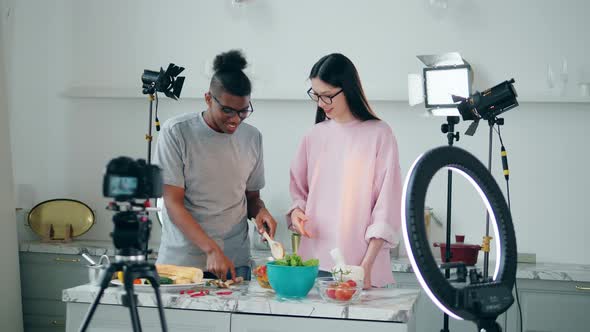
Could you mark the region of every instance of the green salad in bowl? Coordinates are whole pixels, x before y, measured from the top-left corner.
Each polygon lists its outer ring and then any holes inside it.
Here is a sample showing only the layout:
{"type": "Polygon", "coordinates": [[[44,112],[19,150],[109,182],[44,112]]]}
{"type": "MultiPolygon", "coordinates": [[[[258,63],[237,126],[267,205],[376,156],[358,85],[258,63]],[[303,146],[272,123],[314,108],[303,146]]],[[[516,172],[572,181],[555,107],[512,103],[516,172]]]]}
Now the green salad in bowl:
{"type": "Polygon", "coordinates": [[[272,288],[278,296],[288,298],[299,298],[306,297],[313,286],[318,273],[319,263],[319,259],[311,259],[303,261],[301,257],[295,254],[287,255],[282,259],[266,263],[267,269],[268,280],[272,288]]]}

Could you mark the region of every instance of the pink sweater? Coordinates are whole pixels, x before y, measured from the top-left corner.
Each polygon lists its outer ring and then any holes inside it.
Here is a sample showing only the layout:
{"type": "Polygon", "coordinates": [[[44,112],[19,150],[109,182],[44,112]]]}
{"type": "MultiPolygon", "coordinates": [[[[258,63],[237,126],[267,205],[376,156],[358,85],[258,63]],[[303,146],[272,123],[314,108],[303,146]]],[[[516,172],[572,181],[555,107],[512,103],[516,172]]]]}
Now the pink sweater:
{"type": "MultiPolygon", "coordinates": [[[[298,253],[305,259],[319,258],[321,270],[331,271],[334,264],[329,252],[334,248],[339,247],[348,265],[360,265],[371,238],[380,238],[387,241],[377,256],[371,273],[372,285],[381,287],[394,282],[390,257],[389,248],[397,245],[401,226],[401,198],[402,182],[399,164],[397,143],[390,127],[383,121],[373,120],[352,122],[341,124],[330,119],[314,126],[304,138],[291,165],[290,178],[290,189],[293,205],[289,213],[298,206],[310,218],[305,227],[312,233],[312,238],[302,237],[298,253]]],[[[289,227],[292,222],[287,217],[289,227]]]]}

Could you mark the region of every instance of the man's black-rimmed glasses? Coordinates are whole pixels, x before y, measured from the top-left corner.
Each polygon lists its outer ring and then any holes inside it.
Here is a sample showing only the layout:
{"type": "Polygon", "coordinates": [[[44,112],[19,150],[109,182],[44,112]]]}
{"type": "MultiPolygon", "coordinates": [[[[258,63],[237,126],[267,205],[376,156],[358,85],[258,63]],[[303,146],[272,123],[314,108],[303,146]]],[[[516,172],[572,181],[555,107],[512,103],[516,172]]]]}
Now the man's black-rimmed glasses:
{"type": "Polygon", "coordinates": [[[237,114],[239,118],[243,120],[249,117],[254,111],[251,101],[249,101],[249,108],[248,108],[241,110],[236,110],[230,107],[223,105],[214,95],[210,93],[211,96],[215,101],[221,108],[222,112],[226,115],[230,117],[232,117],[237,114]]]}

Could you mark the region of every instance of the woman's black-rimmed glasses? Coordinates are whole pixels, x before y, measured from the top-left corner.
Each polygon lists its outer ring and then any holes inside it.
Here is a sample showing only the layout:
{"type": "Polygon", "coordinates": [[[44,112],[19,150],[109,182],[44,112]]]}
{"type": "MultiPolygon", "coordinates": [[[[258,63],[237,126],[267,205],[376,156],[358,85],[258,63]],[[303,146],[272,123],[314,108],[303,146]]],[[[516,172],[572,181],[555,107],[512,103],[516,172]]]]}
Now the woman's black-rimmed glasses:
{"type": "Polygon", "coordinates": [[[214,95],[210,93],[211,96],[215,101],[221,108],[222,112],[226,115],[230,117],[232,117],[237,114],[239,118],[243,120],[244,119],[248,118],[254,111],[251,101],[249,101],[249,108],[241,110],[236,110],[230,107],[224,105],[220,103],[220,102],[214,95]]]}
{"type": "Polygon", "coordinates": [[[333,95],[332,96],[320,95],[316,94],[311,87],[307,92],[307,93],[312,100],[316,102],[317,102],[321,99],[325,104],[332,104],[332,101],[334,97],[343,92],[343,89],[342,89],[333,95]]]}

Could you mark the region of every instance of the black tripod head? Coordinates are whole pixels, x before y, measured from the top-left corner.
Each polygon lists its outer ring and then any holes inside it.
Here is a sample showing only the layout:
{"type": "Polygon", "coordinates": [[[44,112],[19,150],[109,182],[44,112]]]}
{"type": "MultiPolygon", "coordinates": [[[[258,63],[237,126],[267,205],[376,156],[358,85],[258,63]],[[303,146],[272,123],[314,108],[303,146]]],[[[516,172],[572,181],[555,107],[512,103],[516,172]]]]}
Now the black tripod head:
{"type": "Polygon", "coordinates": [[[141,260],[137,257],[147,257],[147,246],[151,232],[152,224],[148,214],[148,209],[145,205],[148,200],[143,203],[127,202],[125,203],[111,202],[106,209],[118,211],[113,217],[114,230],[111,234],[116,251],[116,261],[136,261],[141,260]]]}

